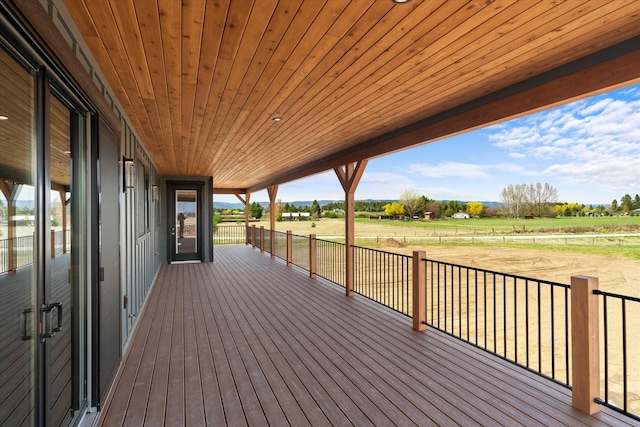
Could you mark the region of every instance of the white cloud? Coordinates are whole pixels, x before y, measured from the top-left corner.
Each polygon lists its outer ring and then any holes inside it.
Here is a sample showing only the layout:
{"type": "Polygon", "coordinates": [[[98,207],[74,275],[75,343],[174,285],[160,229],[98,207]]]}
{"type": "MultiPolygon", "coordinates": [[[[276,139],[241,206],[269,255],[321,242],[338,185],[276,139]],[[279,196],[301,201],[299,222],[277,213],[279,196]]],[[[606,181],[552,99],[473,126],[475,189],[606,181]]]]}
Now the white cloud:
{"type": "Polygon", "coordinates": [[[436,165],[426,164],[413,164],[409,165],[408,170],[423,177],[432,178],[456,177],[473,178],[487,177],[488,175],[484,170],[484,166],[475,164],[454,162],[442,162],[436,165]]]}
{"type": "Polygon", "coordinates": [[[640,156],[640,90],[635,87],[626,91],[604,95],[519,119],[507,126],[488,128],[488,137],[493,146],[504,151],[510,158],[527,160],[528,173],[559,177],[567,183],[585,184],[592,183],[600,188],[618,191],[632,191],[638,186],[640,156]]]}

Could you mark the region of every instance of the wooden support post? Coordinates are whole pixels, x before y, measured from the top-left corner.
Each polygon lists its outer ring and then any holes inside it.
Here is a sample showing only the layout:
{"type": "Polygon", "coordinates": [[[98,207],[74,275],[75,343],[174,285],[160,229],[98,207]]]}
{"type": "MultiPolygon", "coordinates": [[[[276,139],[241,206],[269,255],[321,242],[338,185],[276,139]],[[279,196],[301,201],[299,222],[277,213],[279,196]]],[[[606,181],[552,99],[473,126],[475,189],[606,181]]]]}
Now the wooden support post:
{"type": "Polygon", "coordinates": [[[425,270],[423,260],[426,256],[426,251],[413,251],[412,280],[412,291],[413,308],[412,312],[413,324],[413,329],[417,331],[421,331],[425,330],[427,326],[422,322],[426,320],[426,312],[425,308],[426,304],[425,295],[426,295],[425,288],[426,290],[425,270]]]}
{"type": "MultiPolygon", "coordinates": [[[[249,207],[250,193],[246,193],[244,198],[239,194],[235,194],[236,198],[240,200],[244,205],[245,227],[246,230],[248,230],[249,224],[249,207]]],[[[249,237],[248,232],[245,237],[245,244],[249,244],[249,237]]],[[[254,243],[252,243],[252,247],[256,247],[254,243]]],[[[252,241],[254,236],[255,235],[252,235],[252,241]]]]}
{"type": "Polygon", "coordinates": [[[309,237],[309,270],[310,278],[316,278],[316,271],[317,267],[316,260],[316,235],[312,233],[309,237]]]}
{"type": "Polygon", "coordinates": [[[261,253],[264,252],[264,226],[260,226],[259,234],[260,236],[260,251],[261,253]]]}
{"type": "Polygon", "coordinates": [[[256,231],[255,233],[256,227],[257,226],[253,225],[251,227],[251,242],[252,248],[255,248],[256,246],[255,241],[256,243],[256,231]]]}
{"type": "Polygon", "coordinates": [[[367,164],[367,159],[357,162],[353,162],[341,167],[333,168],[345,192],[345,289],[346,297],[355,295],[353,290],[354,284],[354,270],[353,247],[355,243],[354,217],[355,191],[367,164]]]}
{"type": "Polygon", "coordinates": [[[15,199],[17,198],[22,185],[3,180],[0,180],[0,188],[7,202],[7,217],[8,221],[7,228],[7,238],[8,242],[7,253],[7,272],[11,274],[16,272],[17,259],[16,248],[17,243],[16,232],[15,209],[15,199]]]}
{"type": "Polygon", "coordinates": [[[291,266],[293,264],[292,261],[292,231],[288,230],[286,233],[286,260],[287,266],[291,266]]]}
{"type": "Polygon", "coordinates": [[[600,405],[594,401],[600,391],[599,350],[599,311],[598,296],[592,292],[598,289],[598,278],[583,276],[571,276],[571,301],[572,387],[572,406],[577,409],[588,414],[593,414],[600,411],[600,405]]]}
{"type": "Polygon", "coordinates": [[[274,185],[267,188],[268,193],[270,202],[270,231],[271,256],[273,259],[276,255],[275,248],[275,223],[277,214],[276,209],[276,198],[278,189],[278,185],[274,185]]]}
{"type": "Polygon", "coordinates": [[[51,237],[50,241],[51,239],[50,247],[51,245],[51,255],[50,255],[52,259],[55,258],[56,254],[56,239],[55,230],[51,229],[53,230],[50,230],[51,237]]]}

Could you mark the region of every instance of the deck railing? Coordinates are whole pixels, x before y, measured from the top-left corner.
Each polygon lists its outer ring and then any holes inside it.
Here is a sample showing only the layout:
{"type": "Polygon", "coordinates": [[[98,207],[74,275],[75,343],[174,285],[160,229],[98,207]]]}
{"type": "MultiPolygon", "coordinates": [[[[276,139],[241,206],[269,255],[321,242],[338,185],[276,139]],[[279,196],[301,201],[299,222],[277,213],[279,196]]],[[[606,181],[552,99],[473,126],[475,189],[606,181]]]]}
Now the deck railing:
{"type": "Polygon", "coordinates": [[[286,261],[287,259],[287,232],[271,231],[274,235],[274,249],[272,252],[275,256],[286,261]]]}
{"type": "MultiPolygon", "coordinates": [[[[428,259],[423,251],[415,251],[412,257],[353,245],[353,291],[413,318],[413,329],[436,328],[558,383],[572,390],[573,406],[587,413],[597,412],[601,403],[639,421],[640,401],[634,400],[640,389],[640,358],[629,351],[628,331],[640,329],[640,299],[597,291],[597,278],[573,275],[569,285],[428,259]],[[600,356],[600,341],[592,337],[598,335],[598,298],[602,298],[603,352],[600,356]],[[604,373],[603,388],[599,396],[601,369],[604,373]],[[620,307],[616,310],[610,310],[615,303],[620,307]]],[[[305,237],[273,231],[275,244],[273,254],[293,265],[309,270],[311,277],[320,276],[344,287],[346,282],[346,248],[344,243],[318,239],[313,235],[305,237]]],[[[254,226],[253,235],[258,234],[254,226]]]]}
{"type": "Polygon", "coordinates": [[[345,287],[345,244],[343,243],[320,239],[315,239],[316,260],[315,273],[319,276],[342,286],[345,287]]]}
{"type": "Polygon", "coordinates": [[[412,257],[363,247],[354,246],[354,292],[366,297],[408,316],[412,315],[411,305],[412,299],[411,279],[412,275],[412,257]]]}
{"type": "Polygon", "coordinates": [[[291,235],[292,242],[291,240],[292,253],[291,262],[295,265],[308,271],[310,270],[310,263],[309,250],[310,240],[308,236],[303,236],[292,234],[291,235]]]}
{"type": "Polygon", "coordinates": [[[228,225],[218,224],[215,228],[214,226],[213,239],[214,245],[220,245],[243,244],[246,242],[246,228],[244,225],[232,224],[228,225]]]}
{"type": "Polygon", "coordinates": [[[431,326],[547,377],[566,386],[570,385],[570,338],[569,334],[570,316],[569,310],[570,296],[570,285],[561,284],[427,259],[422,259],[426,278],[426,323],[431,326]]]}
{"type": "Polygon", "coordinates": [[[601,390],[601,397],[597,399],[597,402],[624,413],[640,421],[640,417],[634,414],[640,414],[640,401],[637,395],[637,391],[640,384],[640,354],[629,350],[630,342],[637,342],[637,332],[640,328],[640,298],[621,295],[595,290],[594,294],[599,295],[601,303],[601,339],[603,344],[601,357],[604,363],[603,370],[603,382],[601,390]]]}
{"type": "MultiPolygon", "coordinates": [[[[0,273],[5,273],[13,270],[33,264],[33,236],[22,236],[9,239],[4,239],[0,240],[0,273]]],[[[58,255],[69,253],[71,249],[71,234],[70,230],[51,230],[51,257],[54,258],[58,255]]]]}

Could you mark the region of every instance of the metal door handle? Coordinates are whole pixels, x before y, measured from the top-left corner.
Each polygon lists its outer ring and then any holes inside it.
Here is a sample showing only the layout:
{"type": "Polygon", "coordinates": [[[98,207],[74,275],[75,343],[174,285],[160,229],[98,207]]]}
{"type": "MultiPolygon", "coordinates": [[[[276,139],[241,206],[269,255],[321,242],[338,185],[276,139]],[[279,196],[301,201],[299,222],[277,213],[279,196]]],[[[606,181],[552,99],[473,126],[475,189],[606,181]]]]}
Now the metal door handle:
{"type": "Polygon", "coordinates": [[[46,324],[49,330],[41,335],[43,342],[44,339],[54,337],[56,333],[62,330],[63,322],[63,310],[62,303],[58,302],[56,303],[52,303],[47,305],[43,305],[41,309],[43,316],[48,315],[54,308],[57,309],[57,325],[51,329],[50,324],[50,316],[46,324]]]}
{"type": "Polygon", "coordinates": [[[21,313],[20,318],[21,340],[25,341],[33,339],[29,332],[28,321],[28,316],[33,312],[32,308],[27,308],[21,313]]]}

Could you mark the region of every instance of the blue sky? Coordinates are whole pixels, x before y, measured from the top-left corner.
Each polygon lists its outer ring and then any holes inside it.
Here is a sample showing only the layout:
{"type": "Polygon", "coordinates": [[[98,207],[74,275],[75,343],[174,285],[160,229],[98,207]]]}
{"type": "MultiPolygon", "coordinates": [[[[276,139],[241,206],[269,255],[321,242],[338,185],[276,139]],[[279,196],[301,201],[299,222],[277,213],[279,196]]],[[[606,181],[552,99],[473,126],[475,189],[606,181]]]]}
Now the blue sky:
{"type": "MultiPolygon", "coordinates": [[[[370,160],[356,192],[356,199],[397,199],[404,190],[413,190],[435,200],[500,201],[501,190],[511,184],[546,182],[557,188],[560,201],[590,204],[608,204],[628,193],[633,197],[640,192],[640,85],[635,85],[486,128],[370,160]]],[[[283,202],[307,200],[344,200],[344,193],[333,170],[304,179],[281,185],[277,196],[283,202]]],[[[252,194],[251,200],[261,202],[268,201],[266,190],[252,194]]],[[[237,202],[235,196],[215,195],[213,200],[237,202]]]]}

